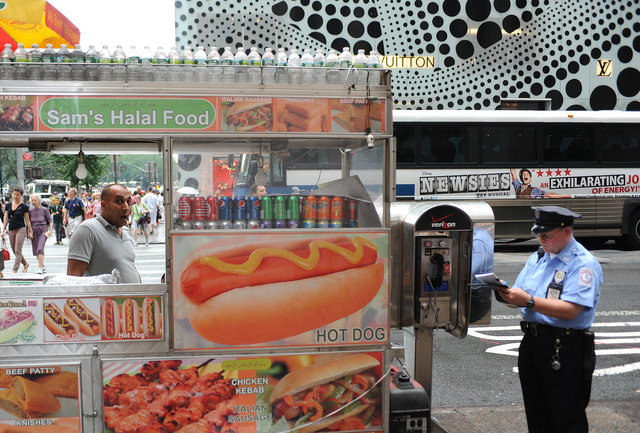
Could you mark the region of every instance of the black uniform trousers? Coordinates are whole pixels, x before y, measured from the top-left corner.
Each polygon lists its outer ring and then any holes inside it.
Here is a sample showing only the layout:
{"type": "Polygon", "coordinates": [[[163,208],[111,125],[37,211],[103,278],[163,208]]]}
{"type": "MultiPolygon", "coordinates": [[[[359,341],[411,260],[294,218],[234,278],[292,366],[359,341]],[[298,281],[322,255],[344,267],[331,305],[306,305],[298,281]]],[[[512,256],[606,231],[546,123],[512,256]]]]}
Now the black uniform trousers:
{"type": "Polygon", "coordinates": [[[588,433],[588,421],[586,415],[586,408],[590,398],[592,373],[595,366],[595,355],[593,344],[587,344],[585,335],[559,336],[546,335],[540,336],[525,334],[519,349],[518,367],[529,433],[588,433]],[[557,339],[560,340],[559,361],[562,367],[558,370],[551,369],[551,361],[556,352],[555,345],[557,339]],[[594,361],[584,363],[586,359],[594,361]]]}

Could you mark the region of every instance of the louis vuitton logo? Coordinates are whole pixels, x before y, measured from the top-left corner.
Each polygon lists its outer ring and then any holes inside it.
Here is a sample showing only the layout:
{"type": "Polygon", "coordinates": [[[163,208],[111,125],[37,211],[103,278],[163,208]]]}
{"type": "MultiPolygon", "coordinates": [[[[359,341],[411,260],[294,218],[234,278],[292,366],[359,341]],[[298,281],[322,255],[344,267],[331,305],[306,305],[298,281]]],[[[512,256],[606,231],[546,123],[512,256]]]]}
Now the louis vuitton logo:
{"type": "Polygon", "coordinates": [[[598,60],[597,61],[597,68],[596,75],[599,76],[603,76],[607,77],[612,75],[613,65],[613,60],[600,59],[598,60]]]}

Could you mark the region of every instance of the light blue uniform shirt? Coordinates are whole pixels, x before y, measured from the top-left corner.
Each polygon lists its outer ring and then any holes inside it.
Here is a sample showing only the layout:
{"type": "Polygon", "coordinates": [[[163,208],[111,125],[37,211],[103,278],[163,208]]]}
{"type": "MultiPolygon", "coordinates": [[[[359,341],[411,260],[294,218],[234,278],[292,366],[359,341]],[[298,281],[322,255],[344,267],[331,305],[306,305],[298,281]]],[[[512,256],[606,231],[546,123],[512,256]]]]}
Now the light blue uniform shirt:
{"type": "Polygon", "coordinates": [[[522,307],[523,320],[530,322],[535,322],[562,328],[584,329],[589,328],[595,319],[596,309],[600,296],[600,289],[603,279],[603,273],[600,265],[594,256],[573,238],[568,245],[553,259],[547,252],[539,261],[537,253],[532,254],[523,269],[519,274],[514,285],[521,288],[529,294],[541,298],[554,297],[554,290],[547,291],[551,283],[563,286],[559,299],[585,306],[576,318],[572,320],[554,318],[522,307]]]}

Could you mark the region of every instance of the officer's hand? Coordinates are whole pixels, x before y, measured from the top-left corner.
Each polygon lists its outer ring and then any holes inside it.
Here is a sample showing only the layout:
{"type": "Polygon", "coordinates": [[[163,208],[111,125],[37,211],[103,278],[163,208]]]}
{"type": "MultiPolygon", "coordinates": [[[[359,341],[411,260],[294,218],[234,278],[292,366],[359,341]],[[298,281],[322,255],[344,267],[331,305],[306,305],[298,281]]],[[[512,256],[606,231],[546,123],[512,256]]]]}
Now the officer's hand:
{"type": "Polygon", "coordinates": [[[525,291],[519,288],[515,287],[509,288],[500,288],[499,291],[500,296],[508,303],[513,305],[520,306],[524,306],[530,297],[525,291]]]}

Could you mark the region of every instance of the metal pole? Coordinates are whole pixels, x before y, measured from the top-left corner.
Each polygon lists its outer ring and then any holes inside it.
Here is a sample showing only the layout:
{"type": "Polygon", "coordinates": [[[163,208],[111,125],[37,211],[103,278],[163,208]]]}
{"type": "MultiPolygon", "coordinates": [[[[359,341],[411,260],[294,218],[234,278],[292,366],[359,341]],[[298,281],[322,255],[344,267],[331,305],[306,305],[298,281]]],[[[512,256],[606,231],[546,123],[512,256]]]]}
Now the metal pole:
{"type": "Polygon", "coordinates": [[[24,172],[23,155],[26,148],[16,148],[16,160],[17,174],[16,172],[17,179],[17,183],[20,187],[24,189],[24,172]]]}

